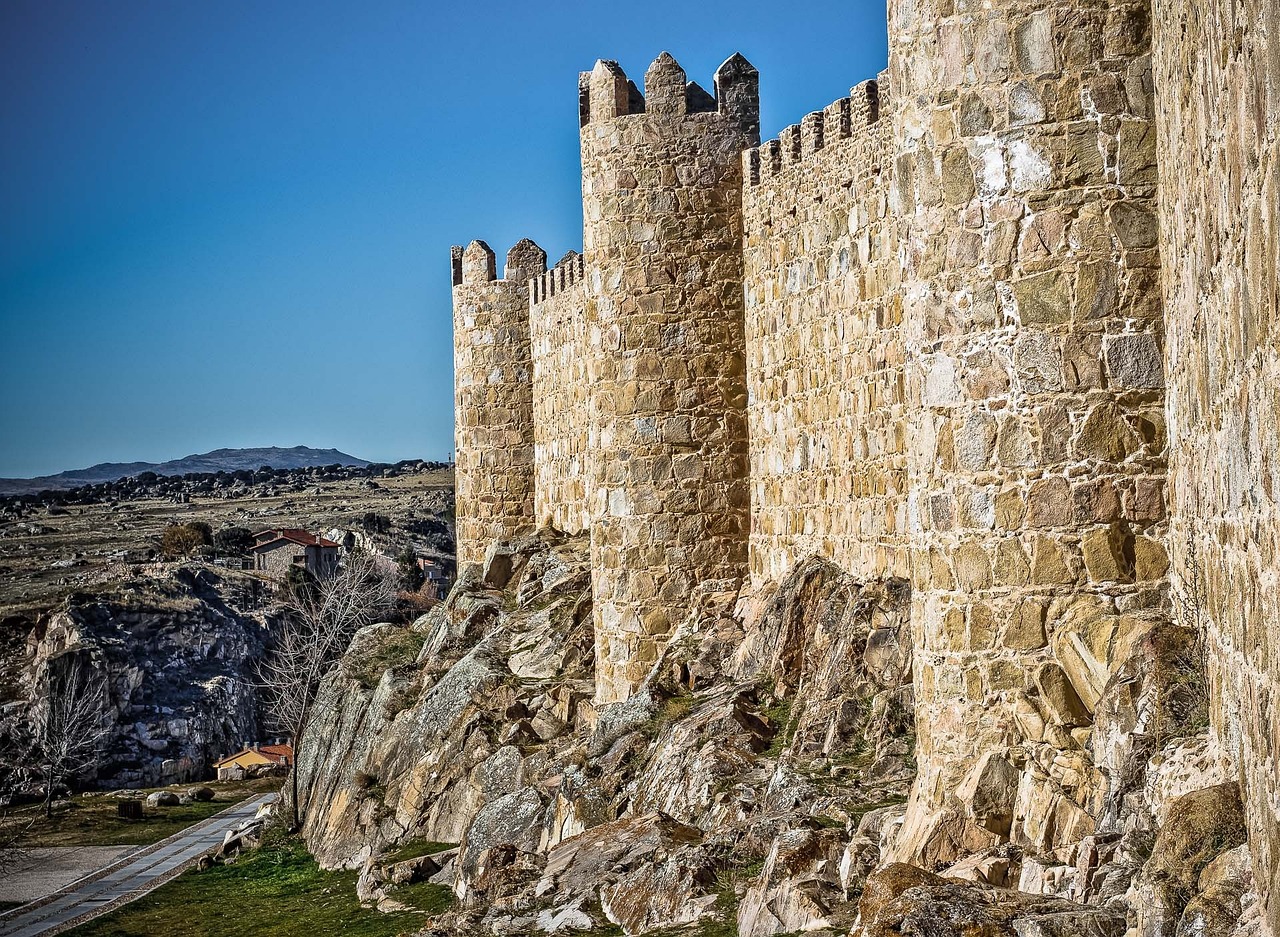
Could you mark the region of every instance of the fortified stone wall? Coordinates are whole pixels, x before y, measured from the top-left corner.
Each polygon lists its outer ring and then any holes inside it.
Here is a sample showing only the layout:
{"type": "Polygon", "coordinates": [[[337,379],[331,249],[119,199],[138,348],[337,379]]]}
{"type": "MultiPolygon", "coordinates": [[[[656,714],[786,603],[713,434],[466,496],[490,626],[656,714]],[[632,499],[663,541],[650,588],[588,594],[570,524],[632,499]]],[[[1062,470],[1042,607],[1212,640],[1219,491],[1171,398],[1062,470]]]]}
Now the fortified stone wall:
{"type": "Polygon", "coordinates": [[[473,241],[467,248],[453,247],[453,315],[454,319],[456,536],[458,564],[482,561],[489,543],[509,538],[531,527],[534,517],[532,380],[527,279],[544,271],[547,256],[530,241],[522,241],[509,252],[505,279],[497,279],[494,252],[482,241],[473,241]]]}
{"type": "Polygon", "coordinates": [[[969,815],[961,852],[1007,836],[1040,850],[1090,834],[1102,783],[1085,750],[1111,652],[1167,611],[1164,486],[1166,461],[1149,20],[1146,2],[1055,0],[961,6],[944,0],[890,3],[890,76],[899,110],[893,115],[897,162],[891,211],[899,221],[909,374],[908,388],[916,673],[919,775],[899,852],[926,863],[946,861],[963,814],[955,792],[988,784],[985,775],[1021,774],[1014,803],[1001,805],[995,820],[969,815]]]}
{"type": "Polygon", "coordinates": [[[889,212],[888,176],[894,165],[884,96],[877,82],[866,82],[842,99],[786,129],[780,137],[744,154],[744,281],[752,487],[750,565],[753,583],[780,582],[801,559],[816,554],[830,559],[863,580],[887,576],[907,577],[903,313],[897,290],[896,228],[889,212]]]}
{"type": "Polygon", "coordinates": [[[530,281],[530,321],[533,379],[533,399],[535,490],[535,517],[539,526],[550,526],[572,534],[589,530],[589,385],[586,368],[586,342],[584,269],[582,257],[572,251],[548,271],[530,281]]]}
{"type": "Polygon", "coordinates": [[[488,543],[544,524],[591,533],[598,704],[624,699],[648,672],[699,583],[775,583],[812,553],[832,559],[858,579],[911,578],[918,776],[897,856],[932,867],[1006,840],[1061,861],[1106,818],[1104,801],[1124,796],[1119,747],[1101,739],[1109,678],[1180,621],[1209,638],[1215,730],[1243,783],[1260,892],[1276,894],[1280,852],[1276,695],[1280,687],[1280,510],[1278,299],[1280,172],[1280,14],[1271,0],[1156,0],[1155,52],[1149,0],[1007,0],[979,5],[936,0],[890,0],[890,70],[759,148],[757,73],[738,55],[721,66],[712,97],[663,54],[648,71],[644,96],[614,63],[602,62],[580,80],[585,250],[547,273],[534,245],[519,246],[502,282],[483,243],[455,250],[460,560],[479,560],[488,543]],[[1157,205],[1156,129],[1168,165],[1157,205]],[[1170,601],[1170,546],[1178,595],[1170,601]]]}
{"type": "Polygon", "coordinates": [[[758,142],[758,77],[740,55],[728,60],[716,74],[716,98],[689,81],[675,60],[663,52],[646,73],[644,98],[615,63],[600,62],[583,77],[582,151],[588,381],[590,385],[591,527],[598,703],[626,699],[651,668],[661,647],[687,611],[687,597],[699,582],[740,579],[745,574],[748,518],[746,394],[742,316],[742,149],[758,142]]]}
{"type": "Polygon", "coordinates": [[[1265,913],[1273,933],[1280,934],[1280,433],[1280,69],[1280,6],[1271,0],[1157,0],[1156,9],[1156,80],[1161,161],[1178,171],[1162,179],[1162,244],[1168,320],[1167,369],[1170,379],[1172,549],[1179,609],[1209,638],[1214,727],[1243,787],[1257,889],[1269,903],[1265,913]]]}

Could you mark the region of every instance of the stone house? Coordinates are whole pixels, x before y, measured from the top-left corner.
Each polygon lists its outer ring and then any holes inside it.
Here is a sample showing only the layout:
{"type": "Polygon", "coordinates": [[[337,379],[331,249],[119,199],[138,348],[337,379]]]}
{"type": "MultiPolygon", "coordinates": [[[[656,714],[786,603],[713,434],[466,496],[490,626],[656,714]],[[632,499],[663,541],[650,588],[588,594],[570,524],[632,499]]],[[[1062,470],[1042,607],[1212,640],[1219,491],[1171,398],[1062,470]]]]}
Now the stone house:
{"type": "Polygon", "coordinates": [[[284,579],[291,567],[302,567],[318,578],[327,578],[336,573],[339,560],[339,544],[335,542],[301,529],[279,528],[261,531],[255,534],[255,544],[250,551],[254,569],[277,579],[284,579]]]}

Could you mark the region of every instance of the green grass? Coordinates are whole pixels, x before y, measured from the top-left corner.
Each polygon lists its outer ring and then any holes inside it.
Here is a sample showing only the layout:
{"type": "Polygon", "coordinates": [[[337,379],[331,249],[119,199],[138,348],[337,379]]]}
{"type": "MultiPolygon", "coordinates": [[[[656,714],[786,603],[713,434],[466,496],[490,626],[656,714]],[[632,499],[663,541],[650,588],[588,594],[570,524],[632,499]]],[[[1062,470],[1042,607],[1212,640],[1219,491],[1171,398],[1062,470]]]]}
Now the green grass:
{"type": "Polygon", "coordinates": [[[784,749],[790,745],[793,727],[789,725],[792,703],[790,699],[775,698],[774,702],[764,709],[761,713],[776,731],[765,754],[772,759],[778,758],[784,749]]]}
{"type": "Polygon", "coordinates": [[[650,739],[656,739],[661,736],[663,732],[686,717],[691,712],[694,703],[693,696],[686,694],[681,694],[664,699],[654,715],[641,731],[650,739]]]}
{"type": "Polygon", "coordinates": [[[455,847],[459,844],[441,842],[424,839],[415,839],[402,844],[393,851],[379,857],[379,864],[388,865],[441,852],[455,847]]]}
{"type": "MultiPolygon", "coordinates": [[[[252,796],[278,789],[281,783],[279,777],[240,782],[210,782],[205,784],[216,791],[215,800],[172,807],[145,807],[142,821],[124,821],[117,816],[118,799],[108,796],[75,798],[68,806],[55,810],[52,819],[46,819],[39,805],[26,806],[10,815],[10,822],[22,822],[34,814],[37,819],[24,839],[26,846],[148,845],[159,841],[252,796]]],[[[180,785],[155,789],[180,792],[193,785],[180,785]]]]}
{"type": "Polygon", "coordinates": [[[407,885],[398,886],[388,891],[389,897],[430,915],[437,915],[448,909],[453,903],[455,899],[452,889],[444,885],[424,881],[407,885]]]}
{"type": "Polygon", "coordinates": [[[211,937],[291,937],[302,934],[354,937],[394,937],[415,932],[424,925],[423,916],[410,912],[384,914],[360,906],[355,896],[356,871],[326,872],[320,869],[297,840],[279,846],[262,848],[229,865],[217,866],[205,871],[189,871],[158,890],[107,915],[67,932],[76,937],[211,937]]]}
{"type": "Polygon", "coordinates": [[[426,640],[426,636],[405,628],[388,632],[380,637],[378,643],[347,657],[343,662],[344,672],[367,688],[376,687],[386,670],[411,667],[415,662],[426,640]]]}

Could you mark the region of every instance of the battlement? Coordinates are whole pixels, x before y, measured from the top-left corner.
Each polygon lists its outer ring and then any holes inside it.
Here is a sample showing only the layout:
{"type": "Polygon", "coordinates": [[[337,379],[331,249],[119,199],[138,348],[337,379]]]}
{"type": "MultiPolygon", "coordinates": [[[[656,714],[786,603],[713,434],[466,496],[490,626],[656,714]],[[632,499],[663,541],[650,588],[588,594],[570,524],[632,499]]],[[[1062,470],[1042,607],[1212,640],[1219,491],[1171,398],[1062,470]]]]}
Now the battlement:
{"type": "MultiPolygon", "coordinates": [[[[465,247],[454,245],[451,250],[452,286],[470,286],[498,282],[495,253],[485,241],[477,239],[465,247]]],[[[546,271],[547,254],[535,242],[525,237],[508,251],[502,281],[522,284],[546,271]]]]}
{"type": "Polygon", "coordinates": [[[575,251],[570,250],[558,261],[553,268],[529,279],[529,297],[531,305],[536,305],[563,292],[585,278],[584,258],[575,251]]]}
{"type": "Polygon", "coordinates": [[[752,186],[779,174],[789,167],[803,162],[838,141],[858,137],[861,131],[876,126],[884,109],[884,101],[881,89],[887,86],[883,72],[879,79],[868,80],[852,87],[849,97],[839,99],[822,110],[805,115],[799,123],[787,126],[777,138],[743,152],[743,176],[745,184],[752,186]]]}
{"type": "Polygon", "coordinates": [[[739,53],[735,53],[718,68],[714,77],[714,95],[687,78],[685,71],[669,52],[662,52],[646,70],[643,94],[615,60],[599,60],[591,71],[579,75],[580,123],[582,127],[621,117],[644,114],[676,118],[699,113],[716,113],[739,126],[751,141],[759,140],[759,72],[739,53]]]}

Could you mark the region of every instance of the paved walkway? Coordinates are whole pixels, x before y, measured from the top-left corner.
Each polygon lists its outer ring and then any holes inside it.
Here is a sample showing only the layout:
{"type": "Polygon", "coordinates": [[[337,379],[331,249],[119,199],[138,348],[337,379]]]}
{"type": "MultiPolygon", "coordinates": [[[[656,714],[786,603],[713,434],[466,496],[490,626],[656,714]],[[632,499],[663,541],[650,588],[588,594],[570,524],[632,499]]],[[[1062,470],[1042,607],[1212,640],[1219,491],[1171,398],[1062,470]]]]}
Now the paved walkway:
{"type": "Polygon", "coordinates": [[[74,921],[80,923],[119,905],[138,898],[174,877],[202,855],[221,845],[226,831],[253,817],[260,806],[275,799],[274,793],[244,801],[155,845],[146,847],[95,873],[41,902],[13,910],[0,918],[0,937],[31,937],[58,932],[74,921]]]}
{"type": "Polygon", "coordinates": [[[138,851],[139,846],[36,846],[21,852],[11,868],[6,869],[0,881],[0,900],[16,907],[52,894],[107,866],[138,851]]]}

